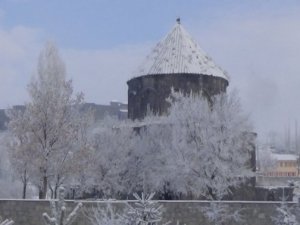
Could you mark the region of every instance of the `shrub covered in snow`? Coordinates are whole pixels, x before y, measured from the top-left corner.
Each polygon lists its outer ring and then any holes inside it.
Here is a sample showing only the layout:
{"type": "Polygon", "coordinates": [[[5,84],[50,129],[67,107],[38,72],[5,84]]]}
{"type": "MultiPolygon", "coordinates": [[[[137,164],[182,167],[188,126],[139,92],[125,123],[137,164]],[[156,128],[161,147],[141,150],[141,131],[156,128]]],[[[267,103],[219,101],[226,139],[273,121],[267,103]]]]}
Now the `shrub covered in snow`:
{"type": "Polygon", "coordinates": [[[232,213],[229,208],[228,205],[221,204],[217,202],[211,202],[209,206],[208,207],[204,207],[202,211],[205,217],[211,222],[216,225],[221,225],[226,224],[230,221],[232,221],[236,222],[240,224],[244,224],[242,223],[245,222],[241,214],[242,209],[238,210],[236,210],[232,213]]]}
{"type": "MultiPolygon", "coordinates": [[[[160,225],[163,218],[163,206],[157,202],[152,200],[154,193],[147,195],[142,193],[140,197],[136,192],[134,195],[137,201],[132,204],[126,203],[126,206],[122,213],[117,213],[109,203],[104,207],[100,205],[96,208],[92,208],[85,213],[92,225],[160,225]]],[[[164,225],[170,224],[170,222],[163,224],[164,225]]]]}
{"type": "Polygon", "coordinates": [[[296,219],[296,217],[291,208],[289,207],[288,206],[286,202],[283,202],[280,206],[276,208],[276,216],[272,217],[272,221],[274,222],[274,225],[297,225],[299,224],[296,219]]]}
{"type": "Polygon", "coordinates": [[[154,201],[152,201],[152,197],[153,199],[155,193],[151,193],[150,195],[145,195],[143,192],[140,197],[137,193],[133,194],[137,201],[132,205],[131,206],[128,202],[127,205],[128,210],[124,217],[124,219],[128,225],[138,224],[141,225],[155,225],[162,221],[163,206],[160,204],[154,201]]]}
{"type": "Polygon", "coordinates": [[[107,203],[104,207],[99,204],[98,204],[96,208],[86,209],[84,213],[92,225],[124,225],[123,220],[123,218],[118,214],[115,211],[110,203],[107,203]]]}
{"type": "Polygon", "coordinates": [[[5,219],[3,222],[1,217],[0,215],[0,225],[10,225],[14,224],[14,221],[10,219],[5,219]]]}
{"type": "Polygon", "coordinates": [[[64,192],[64,188],[60,187],[62,188],[59,188],[58,202],[52,201],[50,202],[51,206],[51,210],[52,216],[51,218],[47,213],[43,213],[43,215],[44,221],[46,225],[71,225],[74,221],[78,215],[78,213],[82,206],[82,203],[78,203],[77,205],[71,213],[66,217],[66,210],[64,198],[65,194],[64,192]]]}

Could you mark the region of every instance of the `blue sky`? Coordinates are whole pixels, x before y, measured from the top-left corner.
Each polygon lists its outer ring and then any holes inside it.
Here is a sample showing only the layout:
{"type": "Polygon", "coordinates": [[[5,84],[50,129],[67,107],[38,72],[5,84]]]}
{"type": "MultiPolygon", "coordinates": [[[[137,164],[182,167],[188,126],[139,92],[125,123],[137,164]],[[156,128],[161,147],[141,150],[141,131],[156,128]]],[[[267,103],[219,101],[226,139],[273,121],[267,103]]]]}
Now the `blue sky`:
{"type": "MultiPolygon", "coordinates": [[[[184,18],[192,18],[201,14],[205,18],[208,13],[207,8],[221,7],[215,3],[200,4],[201,1],[190,1],[187,5],[186,1],[142,1],[126,1],[122,0],[114,1],[89,0],[83,1],[60,1],[56,0],[50,1],[36,0],[14,1],[4,0],[2,9],[7,13],[3,25],[8,28],[20,24],[26,26],[35,27],[44,30],[47,36],[53,37],[60,45],[73,48],[108,48],[124,44],[137,43],[160,38],[179,15],[184,18]]],[[[228,7],[223,3],[222,5],[228,7]]]]}
{"type": "Polygon", "coordinates": [[[127,88],[126,81],[132,77],[133,72],[155,44],[170,31],[177,17],[181,17],[183,25],[200,45],[230,76],[230,89],[238,89],[245,109],[252,117],[257,130],[262,133],[267,133],[272,130],[283,131],[289,122],[299,119],[300,104],[297,103],[300,96],[300,0],[147,0],[0,0],[0,108],[5,108],[15,104],[22,104],[28,100],[26,86],[35,70],[38,53],[48,39],[57,44],[66,63],[69,77],[73,79],[75,90],[84,92],[88,102],[107,104],[113,99],[127,101],[127,88]]]}
{"type": "Polygon", "coordinates": [[[0,6],[5,13],[5,17],[2,22],[3,28],[9,28],[19,25],[36,28],[43,30],[45,36],[55,39],[59,46],[70,48],[86,48],[91,49],[98,48],[102,48],[106,49],[120,45],[142,43],[149,40],[157,40],[161,38],[174,22],[176,17],[181,16],[184,23],[191,26],[194,24],[200,25],[198,29],[202,29],[215,23],[219,23],[233,15],[238,16],[249,17],[263,14],[267,11],[274,16],[281,16],[293,9],[293,6],[299,6],[299,1],[288,0],[282,5],[283,1],[269,0],[185,0],[131,0],[127,1],[121,0],[53,0],[49,1],[45,0],[1,0],[0,6]]]}

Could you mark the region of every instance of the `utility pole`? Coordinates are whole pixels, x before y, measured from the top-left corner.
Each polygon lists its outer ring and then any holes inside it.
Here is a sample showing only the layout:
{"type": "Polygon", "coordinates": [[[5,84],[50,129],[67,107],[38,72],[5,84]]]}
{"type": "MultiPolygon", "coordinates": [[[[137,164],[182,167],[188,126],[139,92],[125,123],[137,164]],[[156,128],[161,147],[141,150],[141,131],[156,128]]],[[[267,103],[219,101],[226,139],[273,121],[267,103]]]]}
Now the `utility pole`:
{"type": "Polygon", "coordinates": [[[289,149],[287,149],[289,153],[291,149],[291,141],[290,126],[290,121],[288,124],[287,137],[287,141],[288,145],[287,148],[289,149]]]}
{"type": "Polygon", "coordinates": [[[298,123],[296,118],[295,123],[295,153],[298,154],[297,162],[297,166],[298,172],[297,176],[299,176],[300,172],[300,153],[298,149],[298,123]]]}

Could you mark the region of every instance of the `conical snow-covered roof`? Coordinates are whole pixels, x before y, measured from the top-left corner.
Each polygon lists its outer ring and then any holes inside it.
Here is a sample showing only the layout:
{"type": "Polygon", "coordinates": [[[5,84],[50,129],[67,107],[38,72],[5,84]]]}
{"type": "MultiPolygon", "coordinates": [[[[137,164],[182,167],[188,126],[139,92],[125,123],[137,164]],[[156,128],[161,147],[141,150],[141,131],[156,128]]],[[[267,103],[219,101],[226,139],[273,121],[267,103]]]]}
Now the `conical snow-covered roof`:
{"type": "Polygon", "coordinates": [[[136,75],[139,76],[147,75],[164,74],[187,74],[185,73],[194,74],[199,74],[210,75],[223,78],[228,80],[228,77],[225,71],[214,63],[212,59],[206,54],[186,31],[182,26],[178,18],[176,24],[171,31],[163,40],[158,43],[143,63],[139,68],[136,75]]]}

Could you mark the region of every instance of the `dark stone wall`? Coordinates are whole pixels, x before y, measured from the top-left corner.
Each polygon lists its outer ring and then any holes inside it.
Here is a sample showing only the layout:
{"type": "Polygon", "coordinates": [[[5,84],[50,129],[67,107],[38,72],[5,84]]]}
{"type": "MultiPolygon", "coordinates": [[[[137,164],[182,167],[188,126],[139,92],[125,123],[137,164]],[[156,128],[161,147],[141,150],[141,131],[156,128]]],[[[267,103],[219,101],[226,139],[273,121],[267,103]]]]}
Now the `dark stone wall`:
{"type": "Polygon", "coordinates": [[[127,82],[128,86],[128,117],[131,119],[140,119],[144,118],[146,114],[148,109],[160,115],[166,113],[169,105],[166,100],[170,95],[172,87],[176,91],[181,91],[186,94],[191,92],[196,93],[201,93],[205,96],[209,98],[209,97],[220,93],[225,92],[228,85],[228,81],[224,78],[212,76],[195,74],[163,74],[159,75],[148,75],[137,77],[132,79],[127,82]]]}
{"type": "MultiPolygon", "coordinates": [[[[214,202],[217,204],[228,208],[229,214],[232,214],[238,210],[239,210],[242,216],[243,222],[226,221],[225,225],[266,225],[273,224],[272,217],[278,215],[276,209],[280,204],[282,202],[214,202]]],[[[45,212],[50,213],[49,202],[40,200],[34,201],[26,200],[28,201],[16,200],[0,200],[0,213],[3,218],[10,218],[14,220],[16,225],[40,225],[44,224],[42,217],[42,213],[45,212]]],[[[164,208],[163,219],[162,224],[172,220],[172,224],[174,224],[178,221],[180,225],[184,224],[191,225],[197,225],[201,224],[210,225],[216,224],[208,221],[203,214],[203,209],[210,206],[208,201],[160,201],[164,208]]],[[[87,210],[92,207],[106,207],[108,202],[94,201],[94,202],[82,201],[84,207],[87,210]]],[[[125,206],[125,201],[111,201],[110,203],[115,211],[117,213],[121,213],[125,206]]],[[[73,224],[74,225],[92,225],[88,220],[82,211],[79,216],[73,224]]],[[[299,221],[300,214],[299,213],[299,205],[295,203],[287,203],[288,207],[293,211],[299,221]]],[[[66,213],[68,215],[78,202],[67,201],[66,213]]]]}
{"type": "Polygon", "coordinates": [[[256,187],[256,199],[260,201],[283,201],[281,200],[289,201],[293,201],[294,192],[294,188],[293,187],[289,187],[285,186],[287,187],[256,187]]]}
{"type": "Polygon", "coordinates": [[[273,177],[261,176],[257,176],[256,179],[256,185],[259,186],[264,187],[268,187],[272,186],[273,187],[292,186],[297,183],[300,183],[300,177],[273,177]]]}

